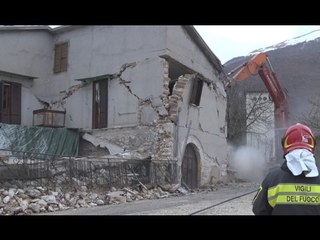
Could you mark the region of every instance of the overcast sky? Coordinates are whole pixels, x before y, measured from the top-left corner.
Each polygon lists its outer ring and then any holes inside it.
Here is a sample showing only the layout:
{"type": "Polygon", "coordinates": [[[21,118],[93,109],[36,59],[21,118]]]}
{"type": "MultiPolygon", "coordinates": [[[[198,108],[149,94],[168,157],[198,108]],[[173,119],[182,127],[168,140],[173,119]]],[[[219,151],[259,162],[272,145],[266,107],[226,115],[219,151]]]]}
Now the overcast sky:
{"type": "Polygon", "coordinates": [[[195,28],[213,52],[220,60],[222,64],[235,57],[248,55],[252,51],[261,48],[267,47],[286,40],[305,34],[317,29],[320,29],[320,25],[306,26],[302,25],[296,26],[292,25],[288,26],[280,26],[274,25],[270,26],[266,25],[262,26],[256,25],[252,26],[248,25],[244,26],[240,25],[235,26],[229,25],[210,25],[200,26],[194,25],[195,28]]]}

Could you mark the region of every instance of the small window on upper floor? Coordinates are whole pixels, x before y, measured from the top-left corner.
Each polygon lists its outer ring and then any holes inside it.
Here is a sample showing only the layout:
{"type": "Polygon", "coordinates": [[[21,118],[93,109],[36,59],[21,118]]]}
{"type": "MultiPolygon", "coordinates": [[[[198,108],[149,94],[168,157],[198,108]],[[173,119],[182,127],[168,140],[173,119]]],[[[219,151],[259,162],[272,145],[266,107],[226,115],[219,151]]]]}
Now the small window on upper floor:
{"type": "Polygon", "coordinates": [[[67,71],[68,61],[68,42],[66,42],[64,43],[56,44],[55,47],[54,61],[54,65],[53,72],[56,73],[63,72],[67,71]]]}
{"type": "Polygon", "coordinates": [[[191,95],[190,100],[190,104],[195,104],[193,105],[199,106],[201,98],[202,90],[203,86],[203,82],[200,78],[196,77],[193,80],[193,86],[191,95]]]}

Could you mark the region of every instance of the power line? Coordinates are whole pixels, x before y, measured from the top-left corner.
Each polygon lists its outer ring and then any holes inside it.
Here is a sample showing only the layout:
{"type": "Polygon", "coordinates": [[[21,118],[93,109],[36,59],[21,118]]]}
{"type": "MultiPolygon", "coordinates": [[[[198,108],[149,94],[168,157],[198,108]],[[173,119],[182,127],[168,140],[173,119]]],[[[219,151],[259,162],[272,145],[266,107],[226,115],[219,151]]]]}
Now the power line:
{"type": "Polygon", "coordinates": [[[209,209],[214,207],[218,205],[220,205],[224,203],[228,202],[241,197],[248,195],[254,192],[256,192],[259,190],[257,189],[252,191],[251,191],[247,193],[234,197],[230,199],[228,199],[219,203],[212,205],[203,209],[197,211],[190,214],[188,215],[194,215],[200,212],[202,212],[209,209]]]}

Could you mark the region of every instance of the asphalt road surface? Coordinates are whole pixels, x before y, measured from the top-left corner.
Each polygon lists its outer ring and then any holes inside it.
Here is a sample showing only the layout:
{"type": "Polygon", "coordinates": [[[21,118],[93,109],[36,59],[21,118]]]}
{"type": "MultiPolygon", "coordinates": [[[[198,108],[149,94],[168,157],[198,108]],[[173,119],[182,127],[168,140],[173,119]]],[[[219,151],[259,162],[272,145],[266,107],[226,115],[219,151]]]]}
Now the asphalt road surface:
{"type": "Polygon", "coordinates": [[[96,207],[72,209],[62,211],[47,213],[43,213],[38,215],[253,215],[252,210],[252,200],[259,185],[258,183],[251,183],[244,182],[240,183],[231,183],[219,186],[216,190],[211,191],[202,191],[179,196],[171,196],[167,198],[148,200],[150,199],[141,200],[115,205],[107,205],[96,207]]]}

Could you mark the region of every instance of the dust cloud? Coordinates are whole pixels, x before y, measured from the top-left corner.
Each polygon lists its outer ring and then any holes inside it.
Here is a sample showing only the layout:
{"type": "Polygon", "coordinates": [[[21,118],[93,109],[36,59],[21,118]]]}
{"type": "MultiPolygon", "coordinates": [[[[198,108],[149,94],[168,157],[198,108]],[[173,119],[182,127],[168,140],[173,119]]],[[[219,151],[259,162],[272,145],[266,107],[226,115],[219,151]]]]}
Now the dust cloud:
{"type": "Polygon", "coordinates": [[[236,178],[246,181],[258,181],[258,182],[262,180],[265,174],[265,158],[262,152],[255,148],[248,146],[243,146],[236,149],[232,149],[230,156],[229,163],[229,167],[234,173],[236,178]]]}

